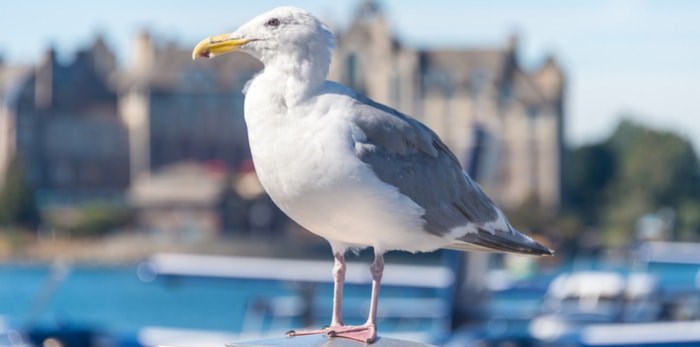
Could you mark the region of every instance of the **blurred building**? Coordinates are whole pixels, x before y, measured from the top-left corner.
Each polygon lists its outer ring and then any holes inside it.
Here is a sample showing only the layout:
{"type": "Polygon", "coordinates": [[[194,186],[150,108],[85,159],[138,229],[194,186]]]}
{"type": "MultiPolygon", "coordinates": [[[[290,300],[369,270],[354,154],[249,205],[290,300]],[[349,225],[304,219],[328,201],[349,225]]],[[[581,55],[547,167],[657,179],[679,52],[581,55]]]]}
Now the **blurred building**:
{"type": "MultiPolygon", "coordinates": [[[[5,82],[0,120],[0,178],[12,156],[19,155],[23,160],[28,183],[37,190],[39,204],[44,205],[78,203],[83,200],[117,200],[129,182],[128,140],[126,130],[116,112],[117,96],[112,87],[111,79],[116,68],[115,58],[101,38],[97,38],[91,46],[78,52],[71,63],[60,63],[53,48],[48,50],[38,65],[14,76],[10,81],[5,82]]],[[[16,73],[17,68],[2,68],[3,75],[16,73]]]]}
{"type": "Polygon", "coordinates": [[[255,196],[237,199],[228,172],[237,175],[242,164],[250,160],[246,128],[243,113],[243,90],[246,84],[262,67],[261,63],[246,55],[232,55],[224,59],[192,61],[190,49],[155,41],[145,31],[134,40],[131,58],[119,77],[119,113],[128,129],[132,186],[129,193],[129,202],[136,208],[139,225],[150,230],[182,234],[191,229],[212,235],[222,232],[244,233],[252,229],[243,229],[251,218],[259,223],[258,228],[269,230],[274,228],[272,216],[279,218],[279,214],[269,198],[255,196]],[[271,211],[268,216],[252,218],[260,214],[250,214],[249,207],[262,198],[262,202],[257,211],[271,211]],[[211,175],[214,166],[221,175],[211,175]]]}
{"type": "Polygon", "coordinates": [[[385,16],[376,1],[364,1],[360,5],[350,26],[338,35],[338,45],[331,68],[331,77],[365,94],[379,102],[388,104],[423,121],[437,133],[455,153],[467,168],[478,161],[478,172],[471,172],[496,201],[511,209],[535,198],[546,207],[556,207],[560,203],[562,191],[561,165],[563,149],[564,99],[565,76],[553,57],[548,57],[538,69],[525,70],[518,61],[518,38],[512,38],[501,47],[491,47],[432,49],[420,49],[404,45],[392,35],[385,16]]]}
{"type": "Polygon", "coordinates": [[[162,42],[154,42],[148,33],[142,33],[135,40],[131,58],[124,68],[118,69],[114,55],[100,37],[68,63],[59,62],[53,49],[48,50],[40,63],[33,67],[6,66],[0,62],[0,185],[13,157],[19,155],[25,164],[27,181],[35,189],[42,209],[60,206],[74,206],[93,202],[127,204],[135,208],[139,226],[152,230],[181,231],[190,226],[206,233],[216,233],[223,229],[238,229],[249,224],[263,230],[275,222],[279,225],[279,214],[267,197],[256,194],[246,201],[240,199],[226,177],[250,160],[243,110],[243,87],[263,65],[246,55],[233,55],[226,59],[192,62],[189,49],[162,42]],[[209,175],[212,163],[216,163],[221,175],[209,175]],[[224,210],[223,205],[241,207],[242,211],[224,210]]]}
{"type": "Polygon", "coordinates": [[[181,48],[171,44],[157,45],[147,33],[142,33],[135,40],[130,61],[120,79],[119,113],[129,128],[130,141],[131,175],[135,178],[167,165],[186,160],[201,162],[209,160],[221,160],[229,167],[237,167],[242,161],[250,158],[245,123],[243,117],[243,96],[241,92],[247,81],[263,67],[258,61],[244,54],[231,55],[224,59],[216,59],[204,62],[191,60],[191,48],[181,48]]]}

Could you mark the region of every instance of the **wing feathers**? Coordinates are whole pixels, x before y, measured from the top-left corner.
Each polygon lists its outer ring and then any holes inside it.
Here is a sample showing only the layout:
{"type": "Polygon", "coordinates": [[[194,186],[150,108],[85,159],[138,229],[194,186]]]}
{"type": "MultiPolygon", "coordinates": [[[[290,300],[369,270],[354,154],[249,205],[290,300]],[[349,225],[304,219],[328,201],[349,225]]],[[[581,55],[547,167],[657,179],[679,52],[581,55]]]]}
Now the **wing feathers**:
{"type": "Polygon", "coordinates": [[[446,237],[454,237],[454,230],[469,225],[473,225],[479,230],[462,236],[448,248],[467,250],[477,249],[540,255],[552,255],[550,250],[526,236],[512,229],[505,218],[476,183],[472,181],[462,169],[456,157],[439,138],[435,133],[418,121],[395,110],[362,96],[357,96],[353,117],[354,124],[366,135],[360,140],[356,139],[356,155],[372,169],[379,179],[386,183],[398,188],[400,192],[410,198],[425,210],[423,218],[426,222],[424,227],[427,232],[446,237]]]}

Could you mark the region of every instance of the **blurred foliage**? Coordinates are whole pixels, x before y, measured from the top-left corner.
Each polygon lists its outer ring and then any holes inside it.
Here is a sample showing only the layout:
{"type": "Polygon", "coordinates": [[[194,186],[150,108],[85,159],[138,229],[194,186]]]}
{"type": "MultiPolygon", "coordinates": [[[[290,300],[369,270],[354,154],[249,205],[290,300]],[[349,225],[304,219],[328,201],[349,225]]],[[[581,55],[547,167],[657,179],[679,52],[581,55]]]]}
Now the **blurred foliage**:
{"type": "Polygon", "coordinates": [[[54,211],[48,214],[48,224],[53,228],[69,236],[90,237],[102,236],[118,230],[131,222],[133,215],[132,211],[125,207],[102,204],[93,204],[82,207],[73,207],[69,209],[62,209],[54,211]]]}
{"type": "Polygon", "coordinates": [[[596,224],[600,222],[598,217],[604,209],[606,200],[605,191],[613,179],[616,167],[616,160],[614,152],[604,143],[585,145],[569,152],[568,181],[567,197],[568,205],[576,210],[575,214],[588,224],[596,224]]]}
{"type": "Polygon", "coordinates": [[[688,241],[693,240],[697,241],[700,233],[700,200],[696,198],[697,199],[687,199],[680,202],[677,211],[676,231],[677,231],[676,237],[680,240],[688,241]]]}
{"type": "Polygon", "coordinates": [[[6,174],[5,179],[0,186],[0,226],[17,226],[32,227],[37,225],[39,221],[39,215],[37,206],[34,197],[34,192],[25,180],[25,172],[22,160],[19,156],[15,156],[11,161],[6,174]]]}
{"type": "Polygon", "coordinates": [[[648,128],[628,120],[623,120],[609,137],[598,143],[584,145],[570,150],[567,155],[570,165],[566,171],[565,201],[560,211],[553,211],[543,208],[536,198],[530,198],[517,208],[509,212],[509,217],[514,224],[526,230],[549,237],[551,246],[564,253],[583,249],[594,250],[604,246],[612,247],[624,245],[635,240],[637,223],[642,216],[669,209],[673,215],[673,225],[667,238],[675,240],[700,241],[700,160],[689,141],[675,133],[648,128]]]}
{"type": "Polygon", "coordinates": [[[30,244],[32,240],[31,236],[25,229],[13,227],[3,227],[0,236],[0,259],[6,259],[24,255],[28,244],[30,244]]]}
{"type": "Polygon", "coordinates": [[[675,212],[676,220],[675,233],[695,238],[700,232],[700,224],[698,220],[700,197],[700,162],[689,141],[674,133],[650,129],[629,121],[623,121],[604,144],[615,156],[615,168],[613,177],[602,193],[605,197],[605,210],[599,217],[602,222],[604,232],[610,237],[617,240],[626,240],[633,236],[629,233],[638,218],[647,213],[653,213],[663,208],[670,208],[675,212]]]}
{"type": "Polygon", "coordinates": [[[536,232],[546,232],[543,228],[549,225],[557,229],[555,233],[547,233],[561,238],[561,247],[571,250],[588,247],[593,248],[603,246],[621,246],[635,240],[635,231],[639,217],[668,209],[673,212],[674,221],[670,235],[664,235],[670,239],[696,241],[700,240],[700,160],[689,141],[675,133],[648,128],[628,120],[623,120],[608,138],[598,143],[583,145],[568,152],[570,166],[566,169],[566,199],[562,210],[554,215],[549,211],[543,211],[535,201],[529,201],[512,213],[512,219],[536,232]]]}

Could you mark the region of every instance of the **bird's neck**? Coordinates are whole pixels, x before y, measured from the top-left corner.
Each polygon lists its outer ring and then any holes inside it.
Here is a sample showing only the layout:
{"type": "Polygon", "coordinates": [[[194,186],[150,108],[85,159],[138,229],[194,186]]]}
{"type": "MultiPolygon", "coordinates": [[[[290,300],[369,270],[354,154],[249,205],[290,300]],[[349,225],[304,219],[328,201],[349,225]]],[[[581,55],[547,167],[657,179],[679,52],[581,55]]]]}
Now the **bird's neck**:
{"type": "Polygon", "coordinates": [[[273,59],[265,63],[265,68],[262,77],[269,82],[265,84],[269,92],[282,98],[288,107],[296,105],[313,96],[321,85],[326,79],[329,70],[330,58],[326,59],[309,59],[303,56],[286,56],[273,59]]]}

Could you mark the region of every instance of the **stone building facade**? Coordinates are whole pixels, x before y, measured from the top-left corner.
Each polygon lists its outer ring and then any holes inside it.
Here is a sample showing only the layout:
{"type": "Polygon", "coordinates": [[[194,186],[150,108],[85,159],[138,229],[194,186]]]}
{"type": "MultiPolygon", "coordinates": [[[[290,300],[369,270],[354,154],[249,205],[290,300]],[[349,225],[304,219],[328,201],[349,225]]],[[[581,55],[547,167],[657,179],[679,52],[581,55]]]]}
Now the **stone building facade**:
{"type": "Polygon", "coordinates": [[[367,1],[360,5],[350,26],[338,35],[338,42],[331,69],[331,78],[362,92],[379,102],[387,104],[422,121],[434,130],[456,154],[463,164],[497,202],[509,208],[515,208],[535,197],[544,207],[558,207],[561,200],[565,78],[562,70],[553,57],[549,57],[538,69],[524,70],[518,59],[518,42],[514,37],[501,47],[480,47],[469,49],[418,49],[404,45],[393,36],[381,8],[374,1],[367,1]]]}

